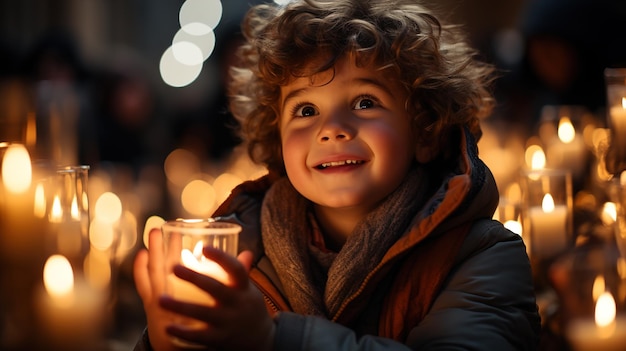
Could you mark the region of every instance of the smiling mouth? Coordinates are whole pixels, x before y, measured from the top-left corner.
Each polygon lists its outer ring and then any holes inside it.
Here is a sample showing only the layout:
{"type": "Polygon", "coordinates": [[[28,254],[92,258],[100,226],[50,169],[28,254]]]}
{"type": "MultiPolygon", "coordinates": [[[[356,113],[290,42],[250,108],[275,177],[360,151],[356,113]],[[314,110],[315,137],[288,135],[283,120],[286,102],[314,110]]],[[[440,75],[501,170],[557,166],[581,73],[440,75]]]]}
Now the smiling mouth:
{"type": "Polygon", "coordinates": [[[339,161],[325,162],[321,164],[316,166],[315,168],[320,170],[327,169],[331,167],[347,166],[354,165],[359,165],[365,163],[365,161],[361,160],[341,160],[343,161],[339,161]]]}

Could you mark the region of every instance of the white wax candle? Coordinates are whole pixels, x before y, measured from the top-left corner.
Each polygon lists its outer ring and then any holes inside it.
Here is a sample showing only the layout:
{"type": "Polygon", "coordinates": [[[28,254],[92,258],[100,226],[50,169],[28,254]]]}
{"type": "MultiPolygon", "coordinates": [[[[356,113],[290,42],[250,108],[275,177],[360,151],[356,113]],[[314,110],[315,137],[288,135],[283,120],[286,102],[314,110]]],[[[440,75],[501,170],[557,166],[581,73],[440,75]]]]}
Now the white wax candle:
{"type": "Polygon", "coordinates": [[[616,319],[614,322],[606,326],[598,326],[596,322],[591,318],[585,319],[580,318],[572,321],[567,330],[567,337],[575,351],[620,351],[626,349],[626,318],[621,317],[616,319]]]}
{"type": "Polygon", "coordinates": [[[565,142],[557,138],[549,145],[546,156],[550,165],[555,168],[562,168],[571,170],[572,174],[577,175],[581,175],[586,171],[585,168],[587,158],[586,147],[582,138],[580,135],[575,135],[573,139],[565,142]]]}
{"type": "Polygon", "coordinates": [[[535,255],[539,257],[548,258],[562,251],[567,245],[567,219],[568,213],[566,205],[555,205],[552,201],[551,206],[546,206],[545,203],[541,206],[530,207],[529,212],[529,217],[531,225],[531,247],[532,245],[531,255],[535,255]]]}
{"type": "Polygon", "coordinates": [[[44,277],[45,289],[40,289],[36,298],[37,309],[41,328],[48,341],[60,349],[89,349],[97,344],[101,335],[106,319],[105,300],[103,292],[92,287],[82,278],[74,278],[69,262],[61,256],[55,255],[48,260],[44,269],[44,277]]]}
{"type": "Polygon", "coordinates": [[[619,150],[624,150],[626,147],[626,106],[620,106],[612,106],[610,109],[610,119],[611,123],[610,128],[614,131],[615,135],[615,142],[622,148],[619,150]]]}

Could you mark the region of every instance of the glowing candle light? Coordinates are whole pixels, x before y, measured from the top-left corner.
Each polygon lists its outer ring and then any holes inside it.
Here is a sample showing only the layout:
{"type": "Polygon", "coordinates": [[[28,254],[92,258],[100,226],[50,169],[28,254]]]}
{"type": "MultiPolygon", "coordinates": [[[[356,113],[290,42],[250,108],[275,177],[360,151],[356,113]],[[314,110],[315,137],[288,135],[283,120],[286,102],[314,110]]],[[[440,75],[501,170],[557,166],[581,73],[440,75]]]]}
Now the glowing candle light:
{"type": "Polygon", "coordinates": [[[541,207],[537,206],[530,207],[529,214],[533,239],[533,250],[532,254],[542,257],[549,257],[559,252],[565,248],[567,244],[567,207],[564,205],[555,205],[552,195],[548,193],[544,195],[541,207]]]}
{"type": "MultiPolygon", "coordinates": [[[[181,264],[197,272],[202,273],[215,279],[223,283],[228,283],[228,275],[221,266],[213,261],[206,258],[202,253],[203,244],[200,240],[194,247],[193,252],[188,249],[181,249],[181,264]]],[[[212,306],[216,303],[213,298],[203,290],[191,283],[181,279],[177,278],[174,274],[170,274],[170,286],[173,295],[177,296],[186,301],[205,305],[212,306]]]]}
{"type": "Polygon", "coordinates": [[[19,144],[13,144],[8,147],[3,160],[2,167],[2,180],[7,191],[14,194],[22,194],[27,192],[30,187],[32,179],[32,169],[30,157],[28,152],[24,146],[19,144]]]}
{"type": "Polygon", "coordinates": [[[581,174],[584,170],[586,159],[586,147],[583,138],[575,129],[569,116],[562,116],[559,121],[557,136],[550,144],[548,149],[547,160],[550,165],[555,168],[561,168],[570,169],[573,175],[581,174]]]}
{"type": "Polygon", "coordinates": [[[37,311],[42,330],[47,340],[55,347],[70,350],[94,346],[98,339],[103,325],[104,307],[104,299],[100,291],[92,288],[82,278],[75,276],[71,265],[68,259],[61,255],[52,255],[46,261],[43,272],[43,287],[37,296],[37,311]]]}
{"type": "Polygon", "coordinates": [[[626,319],[617,316],[616,305],[613,296],[610,292],[604,291],[597,299],[595,304],[594,317],[586,319],[580,318],[571,322],[567,330],[568,337],[574,350],[579,351],[614,351],[623,350],[626,344],[626,319]]]}
{"type": "Polygon", "coordinates": [[[24,145],[18,144],[9,144],[5,152],[2,162],[2,180],[5,206],[0,209],[5,213],[2,225],[3,243],[0,247],[2,254],[11,259],[27,261],[37,255],[43,246],[40,242],[36,242],[35,235],[41,235],[43,229],[38,226],[39,222],[35,220],[35,192],[32,184],[33,174],[30,156],[24,145]]]}

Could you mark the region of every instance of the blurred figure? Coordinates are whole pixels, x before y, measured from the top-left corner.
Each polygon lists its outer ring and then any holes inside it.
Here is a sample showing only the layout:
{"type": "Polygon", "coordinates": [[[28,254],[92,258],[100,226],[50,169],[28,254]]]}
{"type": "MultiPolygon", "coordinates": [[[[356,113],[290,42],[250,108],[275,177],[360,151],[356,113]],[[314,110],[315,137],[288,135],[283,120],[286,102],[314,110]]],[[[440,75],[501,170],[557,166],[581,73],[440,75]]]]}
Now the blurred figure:
{"type": "Polygon", "coordinates": [[[92,110],[89,83],[90,75],[80,56],[75,38],[68,32],[57,29],[50,29],[38,40],[27,54],[23,66],[24,76],[31,85],[33,90],[37,137],[35,158],[47,159],[60,166],[81,164],[94,149],[93,138],[92,110]]]}
{"type": "Polygon", "coordinates": [[[94,99],[96,104],[97,148],[97,154],[93,163],[107,163],[128,168],[136,175],[147,165],[162,165],[170,144],[163,112],[159,105],[156,95],[146,73],[144,73],[141,63],[131,56],[117,57],[111,66],[103,69],[96,81],[94,92],[94,99]]]}
{"type": "Polygon", "coordinates": [[[537,119],[539,109],[545,105],[581,105],[603,117],[606,96],[603,75],[604,67],[626,65],[626,47],[623,43],[623,36],[626,31],[626,2],[619,0],[531,0],[523,14],[521,26],[526,45],[526,53],[520,71],[526,90],[534,97],[535,115],[537,119]]]}

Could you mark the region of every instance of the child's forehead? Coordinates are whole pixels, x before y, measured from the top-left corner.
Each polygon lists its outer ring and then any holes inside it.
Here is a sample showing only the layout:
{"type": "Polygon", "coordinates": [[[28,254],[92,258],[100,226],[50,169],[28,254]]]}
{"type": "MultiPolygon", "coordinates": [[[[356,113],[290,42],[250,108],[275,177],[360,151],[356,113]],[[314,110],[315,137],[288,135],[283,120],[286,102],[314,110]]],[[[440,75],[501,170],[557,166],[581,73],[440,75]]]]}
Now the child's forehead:
{"type": "Polygon", "coordinates": [[[323,57],[312,58],[304,67],[306,67],[299,73],[293,74],[283,86],[304,85],[313,87],[327,84],[338,76],[347,73],[354,75],[370,77],[376,77],[380,80],[398,81],[399,77],[388,69],[379,65],[372,60],[361,60],[356,55],[346,54],[333,62],[332,66],[326,68],[328,60],[323,57]]]}

